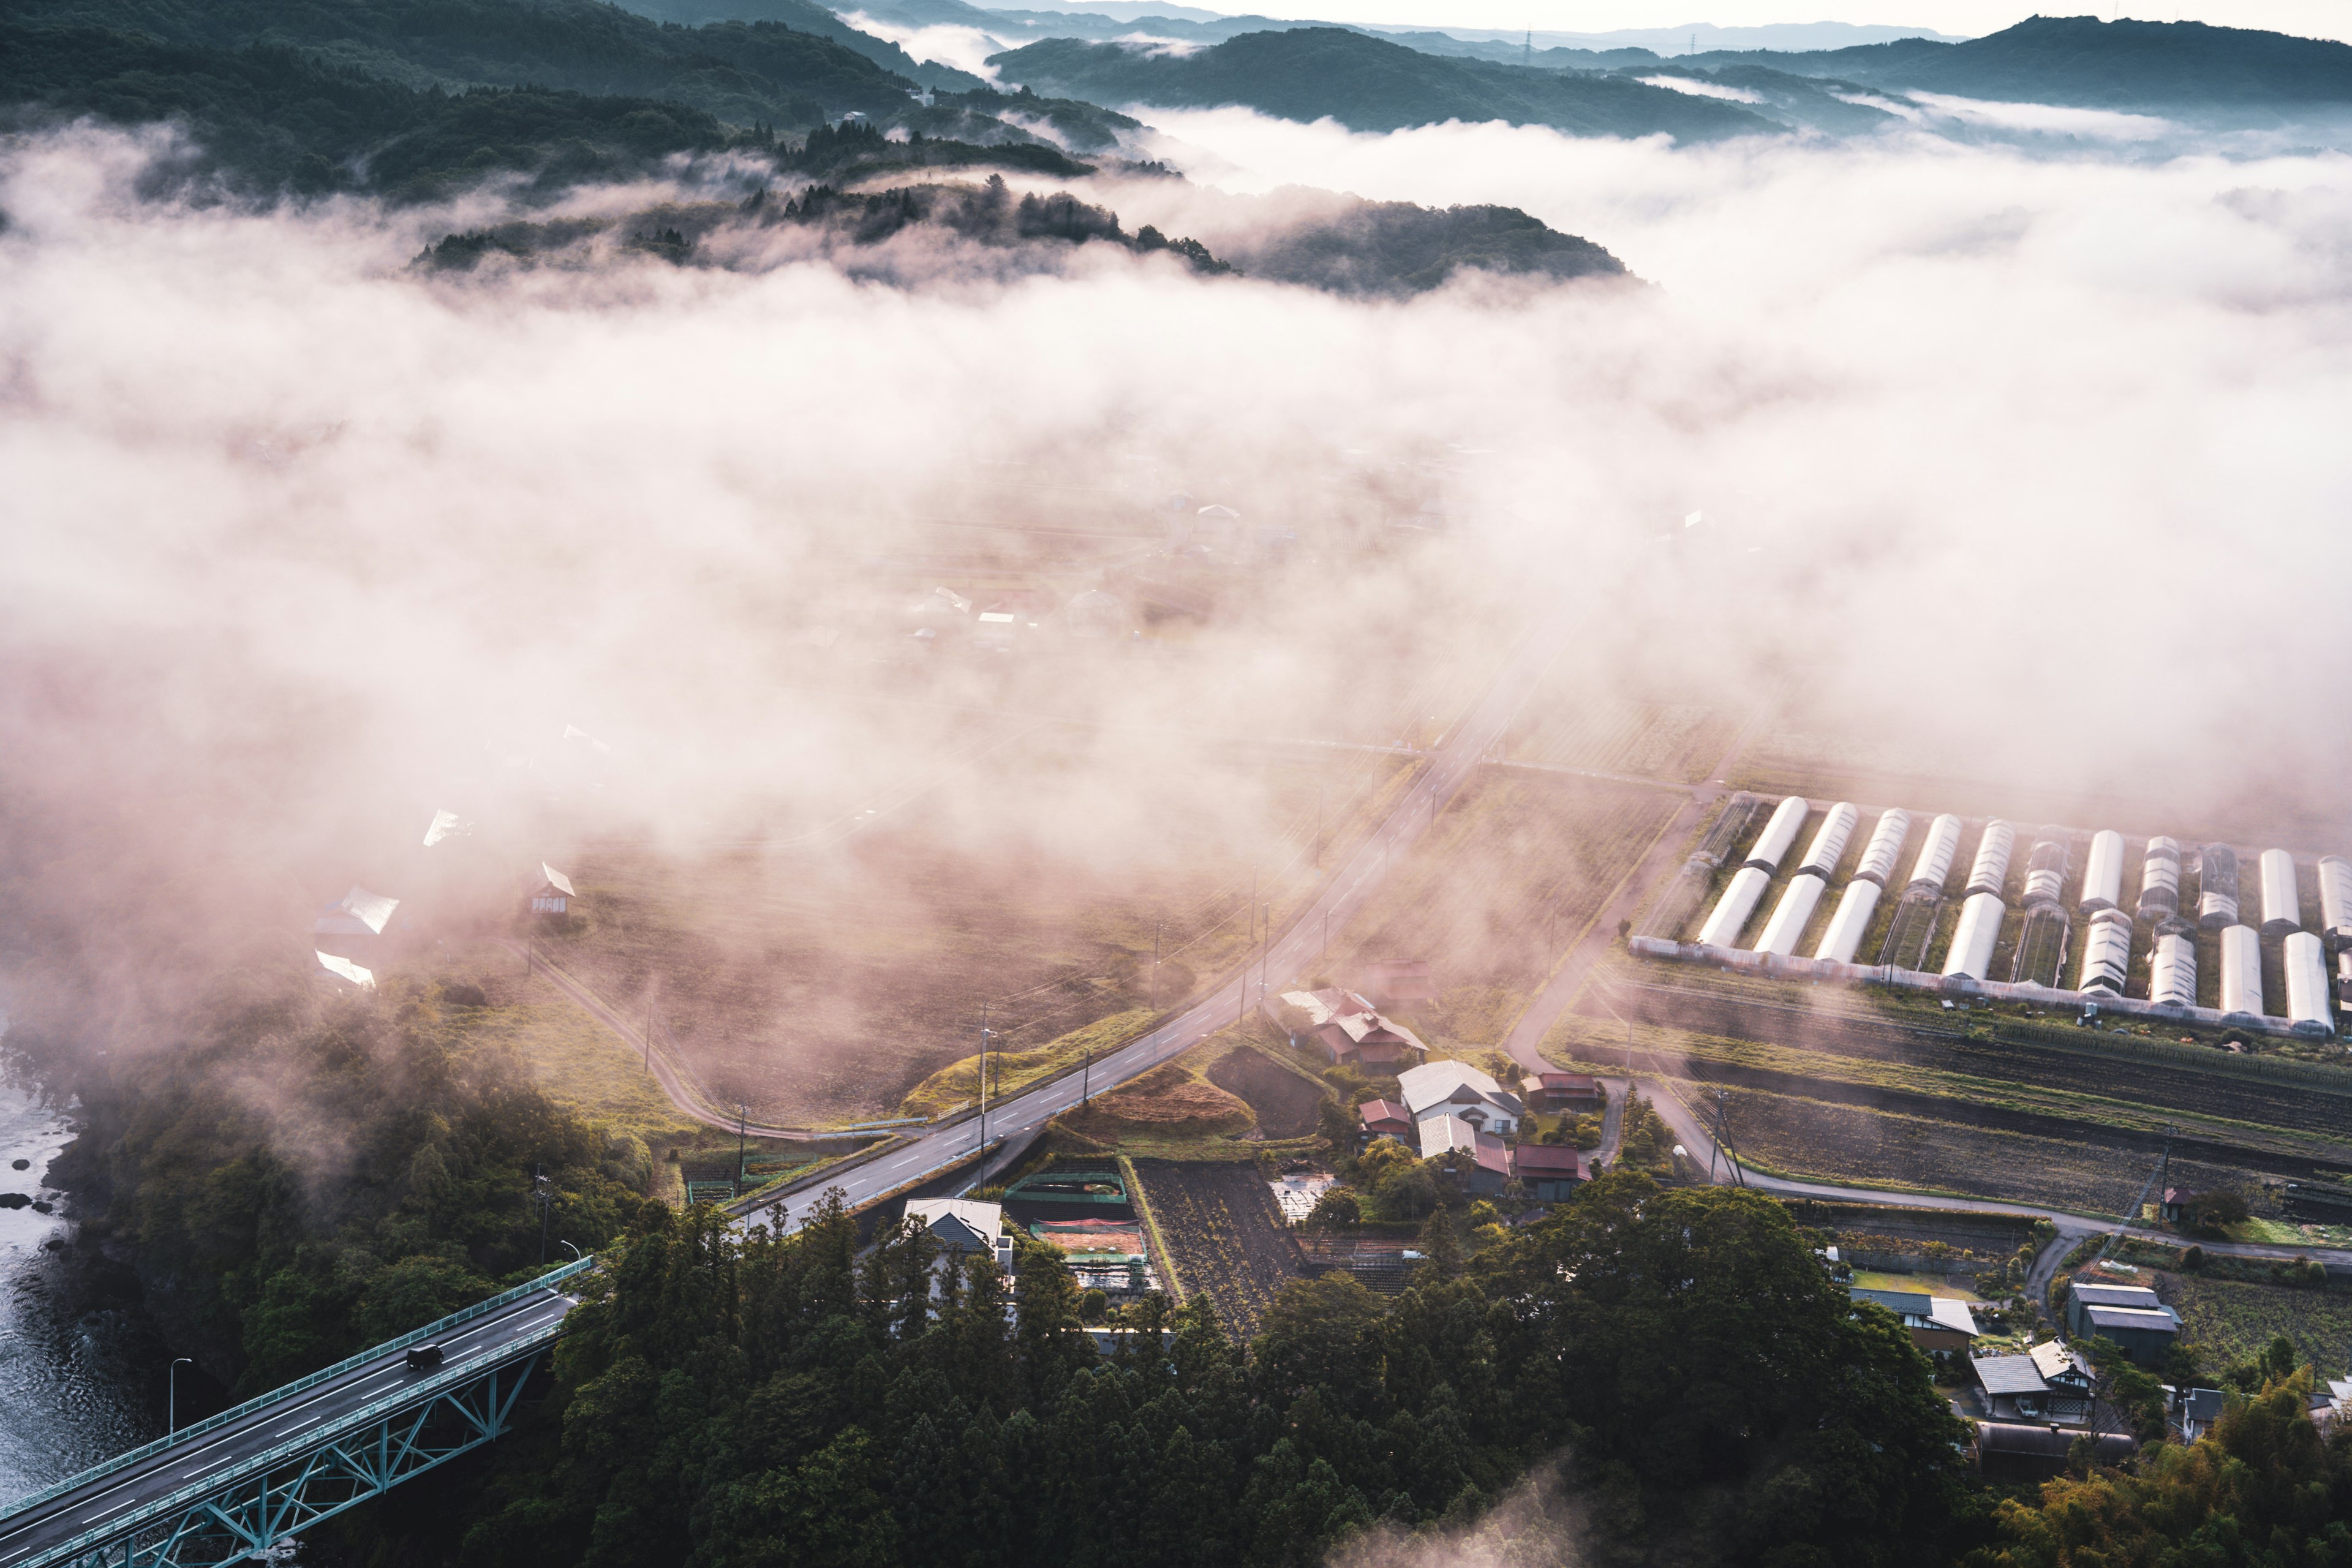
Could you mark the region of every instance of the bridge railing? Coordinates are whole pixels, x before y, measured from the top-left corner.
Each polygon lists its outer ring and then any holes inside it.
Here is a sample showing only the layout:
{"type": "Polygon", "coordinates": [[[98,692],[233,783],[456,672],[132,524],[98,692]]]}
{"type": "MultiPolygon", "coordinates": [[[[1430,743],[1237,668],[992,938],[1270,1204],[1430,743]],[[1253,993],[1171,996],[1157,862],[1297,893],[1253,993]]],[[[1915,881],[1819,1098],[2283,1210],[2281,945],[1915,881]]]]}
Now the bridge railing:
{"type": "MultiPolygon", "coordinates": [[[[226,1487],[242,1477],[267,1470],[289,1458],[337,1442],[342,1433],[380,1421],[401,1409],[436,1399],[479,1376],[495,1363],[514,1360],[519,1350],[534,1350],[555,1336],[559,1324],[551,1323],[523,1341],[504,1344],[452,1365],[374,1401],[319,1432],[305,1432],[220,1473],[186,1483],[162,1497],[38,1554],[25,1568],[70,1561],[103,1542],[133,1534],[226,1487]]],[[[437,1328],[490,1306],[487,1301],[430,1327],[437,1328]]],[[[377,1349],[406,1342],[413,1335],[377,1349]]],[[[491,1300],[512,1299],[516,1291],[491,1300]]],[[[537,1282],[518,1290],[541,1288],[537,1282]]]]}
{"type": "Polygon", "coordinates": [[[5,1503],[5,1514],[12,1515],[55,1499],[117,1469],[258,1411],[289,1395],[350,1372],[386,1353],[429,1340],[442,1332],[572,1278],[593,1266],[593,1257],[580,1258],[425,1326],[367,1350],[142,1446],[113,1457],[28,1496],[5,1503]]]}

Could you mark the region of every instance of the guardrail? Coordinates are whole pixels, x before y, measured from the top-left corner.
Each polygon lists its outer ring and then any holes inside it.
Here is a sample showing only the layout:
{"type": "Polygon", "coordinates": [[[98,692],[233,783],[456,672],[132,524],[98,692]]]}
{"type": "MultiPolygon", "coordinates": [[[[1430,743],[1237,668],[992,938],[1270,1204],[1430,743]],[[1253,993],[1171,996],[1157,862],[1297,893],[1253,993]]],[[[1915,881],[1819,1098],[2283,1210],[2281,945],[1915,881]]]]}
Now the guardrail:
{"type": "MultiPolygon", "coordinates": [[[[400,1409],[435,1398],[477,1375],[492,1363],[514,1359],[518,1348],[535,1349],[555,1334],[561,1323],[551,1323],[526,1340],[510,1342],[453,1365],[352,1412],[333,1428],[292,1438],[240,1465],[190,1484],[43,1552],[23,1565],[29,1568],[77,1556],[103,1542],[119,1538],[152,1525],[158,1519],[220,1490],[236,1477],[266,1469],[288,1458],[332,1444],[338,1431],[375,1421],[400,1409]]],[[[462,1315],[454,1315],[433,1327],[439,1328],[462,1315]]],[[[388,1342],[384,1348],[405,1342],[388,1342]]]]}
{"type": "Polygon", "coordinates": [[[388,1352],[423,1342],[446,1330],[467,1322],[584,1271],[593,1265],[593,1256],[578,1259],[431,1323],[272,1390],[251,1400],[110,1458],[9,1505],[7,1515],[19,1513],[67,1493],[123,1466],[163,1451],[182,1442],[255,1413],[290,1395],[355,1369],[388,1352]]]}

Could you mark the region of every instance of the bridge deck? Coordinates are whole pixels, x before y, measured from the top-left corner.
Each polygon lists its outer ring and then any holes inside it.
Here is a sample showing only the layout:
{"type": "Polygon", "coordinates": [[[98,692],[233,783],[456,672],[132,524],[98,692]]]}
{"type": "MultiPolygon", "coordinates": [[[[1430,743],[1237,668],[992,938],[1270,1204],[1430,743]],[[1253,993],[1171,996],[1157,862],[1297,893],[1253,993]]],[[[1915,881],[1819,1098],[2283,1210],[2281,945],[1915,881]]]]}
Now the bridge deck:
{"type": "Polygon", "coordinates": [[[425,1385],[439,1376],[411,1374],[405,1364],[406,1347],[424,1341],[443,1346],[445,1370],[471,1366],[486,1370],[513,1357],[534,1353],[549,1341],[575,1300],[553,1287],[537,1286],[396,1341],[347,1362],[322,1379],[257,1400],[221,1419],[129,1454],[0,1518],[0,1568],[25,1568],[83,1536],[137,1520],[142,1508],[199,1485],[228,1489],[289,1445],[320,1445],[383,1418],[383,1405],[413,1385],[425,1398],[425,1385]]]}

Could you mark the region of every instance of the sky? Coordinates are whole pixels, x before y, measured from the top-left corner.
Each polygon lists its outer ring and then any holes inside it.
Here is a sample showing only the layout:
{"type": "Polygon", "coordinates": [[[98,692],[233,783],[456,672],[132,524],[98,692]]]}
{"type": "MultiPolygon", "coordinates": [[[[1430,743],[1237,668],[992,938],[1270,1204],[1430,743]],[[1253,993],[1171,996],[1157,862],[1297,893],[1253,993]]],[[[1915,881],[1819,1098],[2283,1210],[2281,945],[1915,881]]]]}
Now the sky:
{"type": "MultiPolygon", "coordinates": [[[[2228,0],[2227,4],[2161,3],[2037,5],[2005,0],[1903,0],[1896,5],[1868,0],[1825,0],[1793,9],[1783,0],[1714,0],[1703,5],[1678,0],[1328,0],[1303,5],[1294,2],[1263,7],[1268,14],[1306,16],[1370,25],[1426,24],[1444,27],[1508,28],[1588,32],[1708,23],[1727,26],[1828,21],[1922,27],[1950,35],[1973,36],[1999,30],[2035,14],[2119,16],[2158,21],[2190,20],[2352,41],[2352,0],[2228,0]]],[[[1230,4],[1211,8],[1237,12],[1254,8],[1230,4]]]]}

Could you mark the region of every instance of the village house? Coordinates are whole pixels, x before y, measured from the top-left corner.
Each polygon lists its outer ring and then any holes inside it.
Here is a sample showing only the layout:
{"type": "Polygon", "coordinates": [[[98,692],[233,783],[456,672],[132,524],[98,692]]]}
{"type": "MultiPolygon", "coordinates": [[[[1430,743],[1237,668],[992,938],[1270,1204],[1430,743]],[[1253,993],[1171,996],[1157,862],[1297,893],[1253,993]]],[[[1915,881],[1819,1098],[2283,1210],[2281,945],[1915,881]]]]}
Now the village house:
{"type": "Polygon", "coordinates": [[[1461,1061],[1443,1061],[1421,1065],[1397,1075],[1407,1108],[1418,1124],[1438,1116],[1456,1116],[1475,1130],[1506,1138],[1516,1135],[1526,1112],[1517,1095],[1503,1089],[1492,1077],[1461,1061]]]}
{"type": "Polygon", "coordinates": [[[1286,993],[1282,1000],[1301,1009],[1308,1017],[1308,1032],[1335,1064],[1358,1066],[1381,1072],[1399,1072],[1426,1059],[1427,1048],[1408,1028],[1383,1016],[1368,999],[1349,990],[1333,988],[1325,990],[1286,993]]]}
{"type": "Polygon", "coordinates": [[[1573,1196],[1574,1189],[1590,1178],[1583,1152],[1570,1146],[1521,1142],[1512,1150],[1513,1171],[1530,1199],[1539,1202],[1563,1202],[1573,1196]]]}
{"type": "Polygon", "coordinates": [[[2071,1287],[2064,1317],[2070,1335],[2075,1339],[2105,1338],[2118,1345],[2132,1361],[2144,1366],[2158,1364],[2177,1341],[2180,1327],[2179,1317],[2147,1287],[2078,1282],[2071,1287]]]}
{"type": "Polygon", "coordinates": [[[2192,1388],[2176,1392],[2171,1417],[2183,1443],[2193,1443],[2207,1434],[2224,1411],[2226,1399],[2221,1391],[2208,1388],[2192,1388]]]}
{"type": "Polygon", "coordinates": [[[1511,1178],[1511,1151],[1500,1137],[1479,1130],[1460,1116],[1440,1114],[1423,1119],[1418,1124],[1420,1155],[1424,1161],[1455,1155],[1454,1164],[1471,1195],[1483,1197],[1499,1195],[1511,1178]]]}
{"type": "Polygon", "coordinates": [[[1398,1102],[1374,1098],[1358,1108],[1366,1143],[1378,1137],[1393,1138],[1411,1145],[1417,1142],[1412,1118],[1405,1106],[1398,1102]]]}
{"type": "Polygon", "coordinates": [[[1013,1243],[1004,1230],[1003,1207],[1000,1204],[953,1198],[908,1200],[904,1210],[907,1221],[925,1227],[940,1250],[932,1264],[933,1295],[940,1294],[944,1272],[971,1253],[987,1253],[1008,1275],[1012,1271],[1013,1243]]]}
{"type": "Polygon", "coordinates": [[[2038,1422],[2079,1426],[2090,1421],[2094,1405],[2092,1373],[2067,1346],[2054,1340],[2034,1347],[2027,1353],[1970,1357],[1970,1365],[1977,1385],[1977,1403],[1993,1420],[2038,1422]]]}
{"type": "Polygon", "coordinates": [[[1436,989],[1426,961],[1391,959],[1368,963],[1362,976],[1361,992],[1379,1005],[1385,1007],[1435,1001],[1436,989]]]}
{"type": "Polygon", "coordinates": [[[1526,1077],[1521,1080],[1520,1092],[1529,1109],[1548,1112],[1590,1113],[1605,1109],[1607,1094],[1599,1080],[1591,1076],[1559,1072],[1545,1072],[1526,1077]]]}
{"type": "Polygon", "coordinates": [[[1916,1346],[1925,1352],[1966,1351],[1979,1332],[1967,1304],[1958,1300],[1922,1293],[1853,1287],[1850,1292],[1854,1301],[1873,1301],[1890,1310],[1900,1319],[1916,1346]]]}

